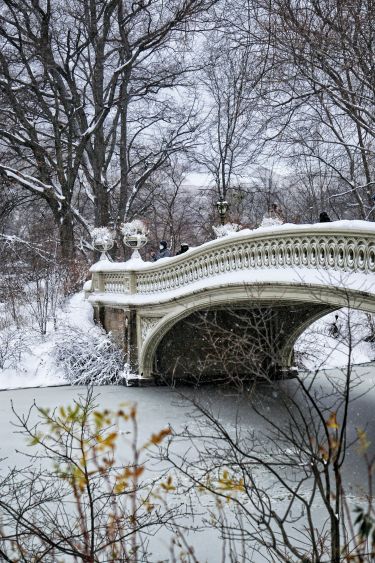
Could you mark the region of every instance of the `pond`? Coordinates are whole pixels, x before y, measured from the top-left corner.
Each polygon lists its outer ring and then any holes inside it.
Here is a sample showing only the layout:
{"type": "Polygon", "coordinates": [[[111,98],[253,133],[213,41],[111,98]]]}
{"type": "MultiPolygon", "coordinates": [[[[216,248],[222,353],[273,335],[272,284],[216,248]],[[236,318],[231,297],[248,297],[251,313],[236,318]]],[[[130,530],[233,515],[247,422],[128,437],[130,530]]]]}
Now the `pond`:
{"type": "MultiPolygon", "coordinates": [[[[264,430],[265,422],[250,405],[254,403],[266,413],[272,421],[281,427],[288,415],[280,403],[280,389],[287,388],[292,392],[296,384],[292,380],[282,383],[259,385],[252,395],[252,403],[249,402],[249,393],[239,394],[229,388],[205,387],[196,390],[186,387],[175,389],[164,387],[147,387],[143,388],[106,386],[95,388],[96,401],[100,408],[116,409],[123,402],[137,404],[140,442],[147,440],[151,434],[169,425],[177,432],[183,429],[186,425],[192,429],[200,423],[191,415],[193,408],[189,400],[196,399],[205,407],[210,406],[220,421],[230,432],[235,431],[238,426],[246,433],[249,429],[259,435],[264,430]]],[[[2,473],[9,467],[24,463],[20,450],[28,451],[23,437],[15,432],[11,401],[17,413],[26,413],[35,399],[38,406],[52,408],[63,405],[71,404],[77,395],[86,393],[85,387],[58,387],[4,391],[0,393],[1,408],[0,415],[0,457],[5,458],[2,464],[2,473]]],[[[353,390],[353,399],[349,411],[349,437],[355,437],[357,427],[366,428],[367,435],[372,443],[370,449],[375,452],[375,421],[375,363],[353,368],[362,382],[353,390]]],[[[221,561],[222,547],[215,530],[204,529],[202,524],[202,531],[189,535],[189,541],[193,544],[197,558],[201,562],[212,562],[221,561]]],[[[360,501],[362,493],[361,488],[366,477],[366,467],[359,461],[357,449],[353,448],[348,454],[345,464],[344,476],[352,495],[353,502],[360,501]]],[[[152,541],[152,548],[158,560],[168,560],[168,535],[160,532],[152,541]]],[[[315,385],[323,395],[329,381],[342,379],[345,373],[340,370],[328,370],[320,373],[315,385]]],[[[174,445],[174,454],[184,456],[186,445],[185,441],[177,441],[174,445]]],[[[259,553],[248,559],[258,563],[271,560],[259,553]]],[[[330,400],[327,392],[327,407],[330,400]]],[[[202,505],[198,510],[202,514],[202,505]]]]}

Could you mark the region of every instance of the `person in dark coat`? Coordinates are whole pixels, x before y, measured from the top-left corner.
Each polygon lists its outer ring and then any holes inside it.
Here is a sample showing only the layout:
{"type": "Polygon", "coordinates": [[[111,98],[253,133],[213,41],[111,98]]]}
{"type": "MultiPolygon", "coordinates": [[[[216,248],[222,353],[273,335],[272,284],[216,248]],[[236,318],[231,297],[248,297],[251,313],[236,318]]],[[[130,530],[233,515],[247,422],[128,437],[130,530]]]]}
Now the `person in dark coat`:
{"type": "Polygon", "coordinates": [[[336,313],[335,318],[335,320],[331,325],[329,329],[329,335],[334,338],[338,338],[338,337],[340,333],[340,329],[338,325],[339,316],[336,313]]]}
{"type": "Polygon", "coordinates": [[[323,223],[324,222],[331,222],[331,220],[327,213],[325,212],[321,212],[319,216],[319,222],[323,223]]]}
{"type": "Polygon", "coordinates": [[[176,256],[180,255],[188,251],[189,249],[189,245],[185,243],[182,243],[180,249],[176,254],[176,256]]]}
{"type": "Polygon", "coordinates": [[[273,218],[278,220],[283,223],[284,221],[284,216],[282,211],[279,205],[275,203],[274,203],[268,208],[268,212],[269,216],[273,218]]]}
{"type": "Polygon", "coordinates": [[[167,242],[165,240],[161,240],[163,241],[160,241],[159,251],[157,253],[153,252],[151,253],[151,257],[153,261],[156,261],[163,258],[170,257],[171,257],[171,252],[168,248],[167,246],[167,242]]]}

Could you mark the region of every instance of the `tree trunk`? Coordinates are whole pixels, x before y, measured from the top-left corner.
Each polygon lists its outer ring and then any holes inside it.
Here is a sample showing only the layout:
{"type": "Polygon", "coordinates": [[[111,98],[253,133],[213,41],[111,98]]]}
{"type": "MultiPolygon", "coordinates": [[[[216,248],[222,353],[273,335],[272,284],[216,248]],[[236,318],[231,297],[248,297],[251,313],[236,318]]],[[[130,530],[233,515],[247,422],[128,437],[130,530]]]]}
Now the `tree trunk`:
{"type": "Polygon", "coordinates": [[[118,209],[118,222],[127,221],[129,192],[129,172],[128,149],[128,106],[129,100],[127,90],[127,84],[130,74],[130,69],[125,74],[120,93],[121,106],[120,123],[120,141],[119,145],[120,155],[120,197],[118,209]]]}
{"type": "Polygon", "coordinates": [[[101,186],[97,185],[96,192],[95,222],[95,227],[108,226],[110,221],[110,213],[109,194],[107,190],[105,185],[101,184],[101,186]]]}
{"type": "Polygon", "coordinates": [[[57,218],[57,222],[59,230],[60,250],[61,257],[64,262],[69,262],[73,259],[75,255],[74,234],[73,223],[73,219],[72,215],[69,211],[65,211],[57,218]]]}

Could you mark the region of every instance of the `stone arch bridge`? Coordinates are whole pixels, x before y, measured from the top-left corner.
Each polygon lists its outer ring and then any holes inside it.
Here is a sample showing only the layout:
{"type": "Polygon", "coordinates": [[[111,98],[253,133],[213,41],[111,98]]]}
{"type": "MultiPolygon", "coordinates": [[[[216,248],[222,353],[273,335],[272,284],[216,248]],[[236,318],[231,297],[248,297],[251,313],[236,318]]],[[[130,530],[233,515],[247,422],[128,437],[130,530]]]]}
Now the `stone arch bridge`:
{"type": "Polygon", "coordinates": [[[179,256],[154,263],[135,261],[120,263],[103,260],[91,266],[92,282],[88,298],[94,307],[95,316],[123,347],[132,369],[147,378],[158,375],[190,377],[197,373],[218,373],[224,368],[251,373],[255,365],[278,372],[291,368],[293,361],[293,345],[302,332],[319,317],[344,306],[375,313],[375,224],[361,221],[341,221],[332,223],[309,225],[286,225],[244,231],[206,243],[179,256]]]}

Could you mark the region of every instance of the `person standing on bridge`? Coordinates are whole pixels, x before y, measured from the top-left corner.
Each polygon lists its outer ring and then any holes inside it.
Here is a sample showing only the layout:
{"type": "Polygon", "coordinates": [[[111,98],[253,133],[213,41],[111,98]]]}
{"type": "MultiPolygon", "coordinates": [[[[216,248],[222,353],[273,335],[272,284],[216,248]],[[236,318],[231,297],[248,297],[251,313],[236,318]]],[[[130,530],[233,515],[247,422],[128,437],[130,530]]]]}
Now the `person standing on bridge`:
{"type": "Polygon", "coordinates": [[[170,257],[171,257],[171,252],[168,248],[167,243],[165,240],[161,240],[163,241],[160,241],[159,251],[157,253],[153,252],[151,252],[151,257],[152,261],[156,261],[163,258],[170,257]]]}
{"type": "Polygon", "coordinates": [[[180,255],[188,251],[189,249],[189,245],[185,243],[181,243],[180,249],[176,254],[176,256],[180,255]]]}
{"type": "Polygon", "coordinates": [[[319,218],[319,222],[323,223],[324,222],[331,222],[331,220],[327,213],[324,211],[320,213],[319,218]]]}

